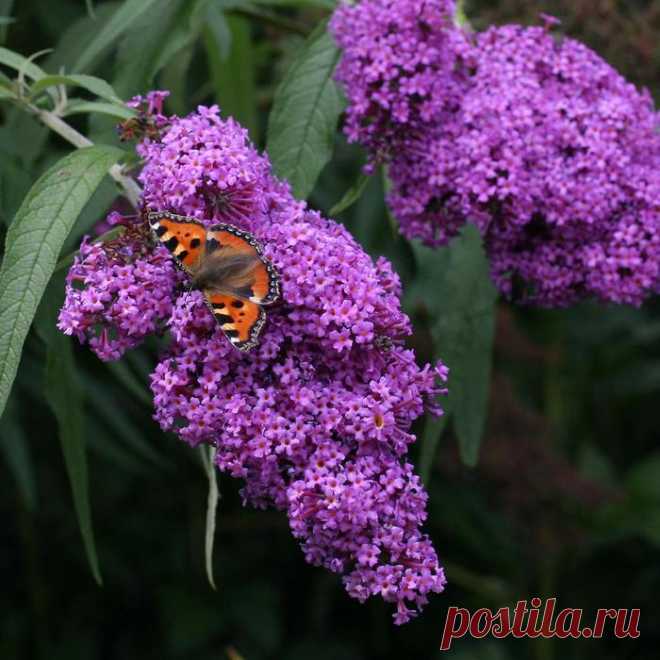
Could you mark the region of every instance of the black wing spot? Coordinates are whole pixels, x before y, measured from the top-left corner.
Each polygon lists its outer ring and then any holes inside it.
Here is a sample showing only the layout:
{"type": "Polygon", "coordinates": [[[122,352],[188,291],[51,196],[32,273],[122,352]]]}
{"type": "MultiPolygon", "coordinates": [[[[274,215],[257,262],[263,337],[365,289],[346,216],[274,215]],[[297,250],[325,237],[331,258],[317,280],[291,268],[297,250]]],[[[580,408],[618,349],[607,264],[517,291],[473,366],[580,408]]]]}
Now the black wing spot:
{"type": "Polygon", "coordinates": [[[220,313],[216,313],[215,316],[218,322],[222,325],[229,324],[233,324],[233,319],[231,316],[224,314],[220,313]]]}
{"type": "Polygon", "coordinates": [[[177,238],[173,236],[167,241],[163,243],[170,251],[174,251],[176,248],[179,242],[177,238]]]}
{"type": "Polygon", "coordinates": [[[206,252],[209,253],[213,252],[219,248],[220,244],[215,238],[211,238],[207,240],[206,245],[206,252]]]}
{"type": "Polygon", "coordinates": [[[225,303],[221,302],[219,303],[214,303],[212,304],[214,309],[217,310],[222,309],[225,307],[225,303]]]}
{"type": "MultiPolygon", "coordinates": [[[[195,249],[199,247],[201,243],[201,241],[199,238],[195,238],[191,240],[190,245],[191,248],[195,249]]],[[[186,235],[189,236],[189,234],[186,235]]]]}
{"type": "Polygon", "coordinates": [[[233,337],[237,337],[239,336],[239,332],[236,330],[230,329],[232,330],[224,330],[223,328],[223,330],[227,336],[231,338],[233,337]]]}
{"type": "Polygon", "coordinates": [[[244,302],[240,300],[233,300],[231,304],[233,307],[239,309],[243,307],[244,306],[244,302]]]}
{"type": "Polygon", "coordinates": [[[184,250],[175,256],[180,260],[181,261],[182,261],[188,256],[188,252],[184,250]]]}
{"type": "Polygon", "coordinates": [[[155,231],[156,235],[160,238],[161,237],[166,233],[167,233],[167,229],[164,225],[159,225],[155,231]]]}

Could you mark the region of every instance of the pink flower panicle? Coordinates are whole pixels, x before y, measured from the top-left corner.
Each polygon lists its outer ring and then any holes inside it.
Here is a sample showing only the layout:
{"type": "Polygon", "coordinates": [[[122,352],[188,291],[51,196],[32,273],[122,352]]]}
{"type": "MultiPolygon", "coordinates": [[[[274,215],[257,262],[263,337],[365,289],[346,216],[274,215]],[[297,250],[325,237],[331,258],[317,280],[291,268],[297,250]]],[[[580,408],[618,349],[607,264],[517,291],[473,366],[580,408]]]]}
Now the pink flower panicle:
{"type": "Polygon", "coordinates": [[[489,255],[493,279],[502,293],[519,301],[548,306],[563,306],[587,297],[637,305],[660,288],[660,122],[648,92],[639,92],[589,48],[569,38],[558,41],[548,31],[555,23],[544,17],[544,27],[503,26],[469,37],[445,19],[450,3],[413,1],[363,0],[354,6],[340,5],[331,24],[344,51],[337,73],[350,101],[346,136],[363,144],[375,160],[386,154],[393,186],[388,201],[405,235],[436,246],[445,245],[468,219],[480,228],[489,255]],[[411,79],[416,82],[414,94],[407,95],[411,79]],[[384,145],[370,135],[372,129],[384,140],[384,145]]]}
{"type": "Polygon", "coordinates": [[[144,254],[126,238],[130,259],[116,264],[106,246],[85,244],[71,274],[61,326],[88,340],[87,328],[114,328],[112,350],[91,344],[101,357],[114,359],[148,333],[167,325],[172,339],[151,377],[157,422],[193,446],[204,442],[215,447],[218,468],[244,481],[244,503],[285,510],[308,561],[342,575],[349,595],[362,600],[377,594],[396,605],[395,622],[405,623],[433,592],[441,592],[446,581],[430,539],[422,532],[427,496],[405,455],[414,438],[410,424],[426,410],[441,414],[436,398],[446,393],[447,369],[442,365],[418,367],[413,352],[402,347],[401,339],[410,333],[410,322],[400,308],[401,285],[389,262],[381,258],[375,264],[344,228],[294,199],[287,184],[274,179],[268,159],[251,147],[245,130],[232,120],[222,120],[216,106],[200,108],[186,118],[167,117],[165,130],[157,137],[145,137],[137,148],[145,163],[140,175],[146,207],[195,217],[208,226],[224,220],[254,234],[281,277],[281,302],[271,308],[258,346],[249,353],[239,353],[229,344],[204,303],[201,291],[186,291],[165,247],[143,243],[144,254]],[[81,278],[86,288],[82,294],[73,284],[81,278]],[[142,326],[129,326],[142,317],[142,326]]]}
{"type": "Polygon", "coordinates": [[[423,131],[428,124],[441,122],[452,106],[454,93],[460,91],[460,77],[456,70],[457,57],[466,41],[462,32],[450,29],[454,22],[455,4],[454,0],[363,0],[357,5],[340,4],[332,17],[331,28],[338,44],[343,50],[343,56],[336,70],[336,79],[342,83],[349,100],[345,132],[350,141],[362,143],[369,151],[373,163],[388,159],[413,132],[423,131]]]}

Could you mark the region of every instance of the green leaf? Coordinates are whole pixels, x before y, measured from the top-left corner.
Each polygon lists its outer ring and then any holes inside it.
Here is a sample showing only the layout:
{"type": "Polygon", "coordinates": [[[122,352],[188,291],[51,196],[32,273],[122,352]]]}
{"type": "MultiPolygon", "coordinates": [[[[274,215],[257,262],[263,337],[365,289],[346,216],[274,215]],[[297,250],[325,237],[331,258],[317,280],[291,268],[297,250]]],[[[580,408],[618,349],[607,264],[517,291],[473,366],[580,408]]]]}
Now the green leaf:
{"type": "Polygon", "coordinates": [[[6,123],[0,127],[0,150],[14,156],[17,164],[31,176],[30,184],[34,181],[34,171],[42,171],[36,162],[45,152],[44,147],[49,135],[49,129],[42,124],[32,115],[27,113],[15,106],[7,115],[6,123]]]}
{"type": "Polygon", "coordinates": [[[291,183],[294,194],[301,198],[308,198],[322,169],[332,157],[336,127],[345,102],[332,76],[340,54],[331,36],[326,30],[327,22],[324,21],[308,38],[299,54],[290,67],[276,93],[269,123],[267,148],[277,175],[291,183]]]}
{"type": "Polygon", "coordinates": [[[15,52],[2,47],[0,47],[0,63],[14,69],[19,72],[21,72],[34,80],[38,80],[47,75],[41,68],[34,64],[27,58],[15,52]]]}
{"type": "Polygon", "coordinates": [[[76,375],[71,342],[70,338],[59,333],[49,347],[47,361],[46,398],[58,421],[59,434],[67,472],[71,487],[76,512],[86,552],[93,575],[98,584],[102,584],[92,527],[84,431],[84,417],[82,411],[82,396],[76,375]]]}
{"type": "Polygon", "coordinates": [[[335,217],[349,208],[360,199],[361,196],[369,182],[370,177],[362,172],[361,172],[357,180],[352,187],[348,189],[340,201],[330,209],[329,214],[331,217],[335,217]]]}
{"type": "Polygon", "coordinates": [[[187,114],[189,110],[189,100],[188,85],[190,77],[190,67],[195,51],[194,44],[191,44],[180,52],[177,57],[173,58],[164,68],[159,79],[161,87],[170,91],[170,95],[166,101],[166,109],[170,112],[182,116],[187,114]]]}
{"type": "MultiPolygon", "coordinates": [[[[94,411],[94,417],[104,424],[106,429],[111,430],[114,441],[117,445],[126,445],[131,453],[154,466],[164,469],[171,469],[172,464],[157,451],[145,438],[140,428],[135,425],[129,414],[117,415],[115,410],[107,405],[108,388],[100,387],[98,382],[87,377],[84,383],[86,392],[94,411]]],[[[151,409],[154,401],[150,400],[148,408],[151,409]]]]}
{"type": "Polygon", "coordinates": [[[54,165],[35,183],[20,207],[7,233],[4,259],[0,268],[0,415],[4,408],[16,373],[24,342],[38,305],[55,266],[62,246],[82,209],[109,169],[120,158],[122,151],[113,147],[95,146],[73,152],[54,165]]]}
{"type": "Polygon", "coordinates": [[[217,589],[214,578],[213,563],[213,555],[216,525],[217,507],[219,499],[219,493],[217,481],[217,470],[215,464],[215,448],[203,446],[200,449],[203,466],[209,482],[209,488],[207,502],[206,527],[205,538],[205,564],[208,582],[215,591],[217,589]]]}
{"type": "MultiPolygon", "coordinates": [[[[0,0],[0,13],[9,20],[15,20],[10,17],[14,4],[14,0],[0,0]]],[[[0,26],[0,43],[4,43],[6,39],[7,33],[7,23],[0,26]]]]}
{"type": "Polygon", "coordinates": [[[475,227],[468,224],[448,248],[437,250],[415,246],[419,271],[408,296],[427,305],[433,319],[431,327],[436,353],[449,367],[449,397],[445,408],[451,413],[462,459],[465,464],[473,467],[478,459],[478,453],[487,415],[494,334],[496,291],[490,280],[488,262],[482,248],[480,235],[475,227]]]}
{"type": "MultiPolygon", "coordinates": [[[[158,0],[126,0],[95,36],[78,58],[73,68],[77,71],[82,71],[90,68],[97,59],[116,43],[120,36],[133,27],[136,21],[148,10],[156,4],[158,0]]],[[[170,0],[160,0],[159,5],[169,4],[170,0]]]]}
{"type": "Polygon", "coordinates": [[[71,99],[66,108],[62,116],[68,116],[76,114],[96,113],[106,115],[124,120],[135,117],[135,112],[131,109],[123,105],[117,105],[108,103],[94,102],[90,102],[77,99],[71,99]]]}
{"type": "Polygon", "coordinates": [[[33,96],[48,88],[58,85],[64,85],[77,87],[81,87],[91,92],[99,97],[117,104],[123,105],[122,101],[117,95],[111,85],[104,80],[93,76],[82,74],[72,74],[68,75],[47,75],[35,82],[30,91],[33,96]]]}
{"type": "Polygon", "coordinates": [[[260,6],[279,7],[316,7],[331,10],[335,8],[337,4],[336,0],[253,0],[251,4],[260,6]]]}
{"type": "Polygon", "coordinates": [[[428,486],[432,467],[440,440],[446,428],[449,416],[446,410],[445,414],[439,418],[432,417],[427,415],[423,432],[419,440],[420,445],[420,449],[418,469],[419,474],[424,484],[428,486]]]}
{"type": "MultiPolygon", "coordinates": [[[[61,72],[70,70],[73,62],[77,61],[85,50],[89,48],[96,38],[97,34],[101,32],[117,10],[121,7],[121,2],[114,1],[110,2],[104,2],[96,9],[94,19],[86,14],[82,16],[77,20],[69,24],[67,28],[63,31],[53,52],[44,62],[44,68],[49,71],[61,72]]],[[[85,68],[88,72],[93,71],[93,64],[85,68]]]]}
{"type": "Polygon", "coordinates": [[[83,407],[84,399],[83,390],[77,374],[72,345],[72,339],[59,331],[56,326],[58,311],[63,299],[64,283],[64,274],[52,278],[35,322],[39,334],[47,348],[47,354],[45,376],[45,397],[57,420],[60,441],[79,526],[89,564],[94,578],[98,584],[102,584],[92,525],[87,464],[83,407]]]}
{"type": "Polygon", "coordinates": [[[254,143],[259,141],[257,112],[254,49],[251,38],[249,21],[241,17],[231,16],[224,18],[221,11],[214,5],[209,5],[206,15],[208,23],[204,29],[204,40],[215,97],[225,117],[233,117],[247,129],[254,143]]]}
{"type": "Polygon", "coordinates": [[[28,511],[35,511],[37,503],[37,495],[36,482],[27,438],[25,432],[21,426],[15,401],[16,397],[12,396],[2,418],[2,425],[0,431],[0,449],[4,454],[10,469],[14,476],[24,503],[28,511]]]}
{"type": "Polygon", "coordinates": [[[195,39],[198,30],[192,23],[192,17],[195,12],[196,3],[183,0],[168,0],[152,7],[140,17],[122,39],[118,51],[116,63],[116,76],[113,82],[120,95],[124,97],[141,94],[153,84],[156,74],[195,39]]]}
{"type": "Polygon", "coordinates": [[[4,150],[0,149],[0,220],[8,227],[21,203],[30,188],[32,182],[30,174],[13,155],[7,154],[4,150]]]}
{"type": "Polygon", "coordinates": [[[95,9],[93,4],[93,0],[85,0],[87,12],[90,18],[94,19],[96,18],[95,9]]]}

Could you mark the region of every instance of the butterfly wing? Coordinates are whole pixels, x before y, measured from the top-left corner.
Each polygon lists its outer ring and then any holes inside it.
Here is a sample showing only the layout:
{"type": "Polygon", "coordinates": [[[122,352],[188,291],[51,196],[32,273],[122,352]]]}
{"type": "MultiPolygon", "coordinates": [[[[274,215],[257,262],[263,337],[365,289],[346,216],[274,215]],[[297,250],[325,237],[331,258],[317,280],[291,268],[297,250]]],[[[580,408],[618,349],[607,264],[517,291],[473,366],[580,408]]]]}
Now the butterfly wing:
{"type": "Polygon", "coordinates": [[[206,237],[206,250],[208,257],[222,259],[224,254],[251,256],[255,257],[246,286],[240,291],[231,291],[239,297],[244,298],[259,305],[268,305],[277,301],[280,294],[280,285],[279,278],[275,270],[268,260],[263,255],[262,248],[252,235],[230,225],[220,224],[210,228],[206,237]]]}
{"type": "Polygon", "coordinates": [[[226,337],[234,347],[242,351],[248,351],[256,346],[258,338],[266,319],[266,315],[263,309],[257,304],[251,301],[220,293],[204,292],[209,306],[226,337]]]}
{"type": "Polygon", "coordinates": [[[180,216],[167,212],[151,212],[148,217],[150,226],[158,241],[167,247],[182,268],[189,273],[193,273],[201,261],[205,252],[207,232],[203,224],[191,218],[180,216]]]}
{"type": "Polygon", "coordinates": [[[151,212],[148,217],[151,228],[160,243],[166,246],[180,265],[193,277],[193,283],[203,291],[208,305],[226,336],[233,346],[242,351],[247,351],[255,347],[267,316],[261,306],[274,303],[280,296],[279,278],[275,270],[264,256],[261,246],[251,234],[225,224],[216,225],[207,230],[203,224],[191,218],[166,212],[151,212]]]}

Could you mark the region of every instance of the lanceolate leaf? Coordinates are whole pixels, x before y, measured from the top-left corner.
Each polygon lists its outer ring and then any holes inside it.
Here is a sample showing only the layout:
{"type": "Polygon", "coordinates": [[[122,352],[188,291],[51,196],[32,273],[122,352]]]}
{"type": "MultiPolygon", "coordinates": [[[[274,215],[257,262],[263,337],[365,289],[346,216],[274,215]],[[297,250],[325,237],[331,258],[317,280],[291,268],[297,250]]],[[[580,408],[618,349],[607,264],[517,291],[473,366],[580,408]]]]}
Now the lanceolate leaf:
{"type": "Polygon", "coordinates": [[[420,439],[420,449],[418,465],[418,470],[421,478],[424,484],[428,485],[432,468],[434,458],[435,458],[440,440],[446,428],[449,417],[449,413],[445,410],[445,414],[439,418],[435,418],[427,416],[424,429],[420,439]]]}
{"type": "Polygon", "coordinates": [[[91,92],[99,97],[114,103],[123,103],[111,86],[104,80],[93,76],[81,74],[74,74],[70,75],[47,75],[35,82],[31,89],[31,93],[34,95],[41,91],[53,86],[62,85],[81,87],[91,92]]]}
{"type": "Polygon", "coordinates": [[[15,479],[27,510],[35,511],[37,503],[37,494],[36,483],[28,441],[25,432],[20,423],[15,395],[10,400],[2,418],[0,428],[0,450],[5,456],[8,465],[15,479]]]}
{"type": "Polygon", "coordinates": [[[122,151],[113,147],[95,146],[73,152],[49,169],[34,185],[21,205],[7,233],[5,254],[0,271],[0,415],[3,410],[15,376],[24,342],[38,305],[55,266],[61,247],[82,209],[109,169],[121,157],[122,151]]]}
{"type": "Polygon", "coordinates": [[[251,139],[255,142],[259,142],[257,112],[254,53],[249,22],[242,17],[230,16],[224,19],[219,9],[213,5],[209,5],[207,12],[207,24],[204,31],[204,41],[216,99],[225,117],[232,116],[249,130],[251,139]],[[228,32],[223,29],[223,25],[227,28],[228,32]]]}
{"type": "MultiPolygon", "coordinates": [[[[10,14],[12,13],[14,2],[14,0],[0,0],[0,13],[2,16],[10,18],[10,14]]],[[[5,24],[0,25],[0,43],[4,43],[6,37],[7,27],[8,23],[3,23],[5,24]]]]}
{"type": "Polygon", "coordinates": [[[59,331],[56,326],[58,310],[63,301],[64,277],[63,273],[51,279],[35,322],[39,335],[46,345],[45,397],[57,420],[58,432],[67,473],[71,487],[74,505],[86,553],[92,573],[98,584],[102,583],[94,539],[90,508],[83,407],[83,392],[76,369],[72,347],[72,339],[59,331]]]}
{"type": "MultiPolygon", "coordinates": [[[[84,51],[88,49],[107,23],[111,20],[113,15],[121,6],[123,2],[109,1],[100,4],[96,9],[94,18],[86,14],[70,24],[62,34],[53,52],[44,62],[44,68],[49,71],[71,71],[73,62],[77,61],[84,51]]],[[[86,72],[91,72],[95,67],[91,65],[86,67],[86,72]]]]}
{"type": "Polygon", "coordinates": [[[269,122],[268,135],[268,151],[277,175],[290,181],[295,195],[305,199],[311,192],[322,169],[331,158],[338,119],[344,107],[344,100],[332,76],[339,57],[339,51],[326,29],[327,23],[323,22],[310,36],[298,56],[294,61],[277,91],[269,122]]]}
{"type": "Polygon", "coordinates": [[[153,84],[154,76],[188,45],[195,40],[197,28],[191,20],[197,3],[184,0],[169,0],[153,5],[134,22],[121,40],[116,59],[116,73],[113,83],[121,97],[129,97],[135,94],[141,94],[153,84]]]}
{"type": "Polygon", "coordinates": [[[360,199],[361,196],[369,182],[370,178],[371,177],[361,172],[358,178],[353,185],[349,188],[341,199],[333,206],[329,212],[330,217],[334,217],[345,211],[360,199]]]}
{"type": "Polygon", "coordinates": [[[108,115],[117,119],[126,120],[135,116],[135,112],[126,106],[111,104],[113,103],[90,102],[72,99],[67,106],[63,116],[67,116],[75,114],[88,113],[92,114],[94,113],[108,115]]]}
{"type": "Polygon", "coordinates": [[[472,466],[476,464],[487,413],[494,334],[496,292],[490,280],[487,260],[483,251],[479,232],[472,226],[467,226],[459,237],[453,240],[449,249],[449,261],[446,275],[437,293],[441,310],[432,329],[439,356],[447,363],[450,369],[449,394],[449,406],[453,416],[454,429],[458,438],[461,458],[468,465],[472,466]]]}
{"type": "MultiPolygon", "coordinates": [[[[476,464],[487,412],[494,333],[496,292],[489,278],[488,263],[482,248],[480,236],[475,227],[468,225],[449,247],[441,250],[433,250],[417,246],[415,251],[419,272],[407,295],[408,301],[423,302],[432,318],[431,329],[434,341],[436,357],[441,359],[450,367],[448,400],[443,402],[443,408],[452,416],[454,429],[458,438],[461,457],[466,464],[472,466],[476,464]]],[[[424,437],[422,452],[425,469],[429,468],[439,436],[430,424],[428,437],[424,437]]]]}
{"type": "Polygon", "coordinates": [[[14,69],[18,72],[22,72],[24,75],[28,76],[34,80],[37,80],[46,75],[44,71],[25,57],[5,48],[0,48],[0,63],[14,69]]]}
{"type": "Polygon", "coordinates": [[[219,491],[217,481],[217,469],[215,465],[215,448],[208,448],[203,445],[200,449],[203,466],[209,481],[209,488],[207,500],[206,528],[205,537],[205,564],[208,582],[215,591],[217,589],[214,578],[213,563],[213,554],[216,524],[217,508],[219,497],[219,491]]]}
{"type": "Polygon", "coordinates": [[[164,0],[126,0],[120,8],[113,14],[111,19],[107,22],[93,40],[80,55],[74,67],[75,71],[83,71],[91,67],[95,60],[116,42],[118,38],[134,25],[135,21],[141,17],[149,8],[158,2],[162,4],[164,0]]]}

